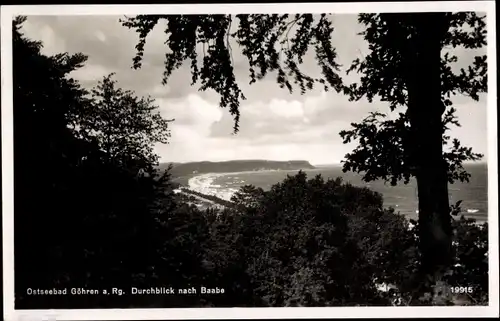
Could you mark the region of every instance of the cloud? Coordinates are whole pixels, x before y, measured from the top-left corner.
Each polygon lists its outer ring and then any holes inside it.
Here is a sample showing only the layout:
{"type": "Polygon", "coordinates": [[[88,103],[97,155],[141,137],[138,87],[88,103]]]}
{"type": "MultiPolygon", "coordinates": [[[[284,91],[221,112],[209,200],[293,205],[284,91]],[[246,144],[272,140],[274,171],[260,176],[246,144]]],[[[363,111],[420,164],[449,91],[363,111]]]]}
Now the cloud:
{"type": "MultiPolygon", "coordinates": [[[[212,91],[199,92],[197,86],[191,86],[191,75],[188,63],[173,73],[167,85],[161,85],[166,51],[164,25],[159,24],[147,38],[142,68],[138,70],[131,69],[138,37],[137,33],[122,26],[119,22],[120,16],[30,16],[23,26],[24,33],[30,38],[43,41],[45,54],[65,52],[73,53],[82,52],[90,57],[84,67],[71,75],[87,87],[94,86],[102,77],[116,71],[116,79],[121,88],[132,90],[139,96],[151,95],[155,99],[163,116],[168,119],[176,118],[171,125],[172,135],[170,144],[155,147],[164,161],[217,160],[253,158],[276,159],[307,159],[314,163],[328,163],[340,161],[344,155],[352,149],[354,145],[343,145],[338,133],[341,129],[348,129],[351,122],[359,122],[371,111],[389,112],[388,105],[377,100],[370,104],[365,100],[351,102],[343,95],[332,92],[325,93],[318,88],[304,95],[279,88],[276,82],[276,75],[270,74],[253,85],[249,85],[248,63],[239,51],[236,43],[232,43],[235,74],[242,91],[248,99],[241,103],[240,133],[232,135],[234,120],[227,109],[219,108],[220,97],[212,91]]],[[[357,15],[333,15],[334,29],[332,43],[338,53],[338,61],[344,70],[356,58],[362,58],[368,54],[368,45],[358,33],[365,28],[357,22],[357,15]]],[[[452,135],[462,140],[464,144],[474,146],[478,152],[486,152],[486,107],[484,99],[478,103],[462,97],[456,97],[455,101],[462,127],[453,130],[452,135]]],[[[460,58],[456,68],[463,67],[470,63],[475,55],[483,54],[484,50],[477,51],[461,49],[453,51],[460,58]]],[[[305,57],[302,68],[312,75],[317,75],[319,71],[314,55],[311,50],[305,57]]],[[[359,75],[354,74],[347,77],[342,73],[347,82],[358,81],[359,75]]]]}
{"type": "Polygon", "coordinates": [[[105,76],[106,76],[112,72],[112,70],[104,66],[98,65],[86,65],[81,68],[70,73],[70,76],[77,79],[83,83],[91,83],[93,84],[100,80],[105,76]]]}
{"type": "Polygon", "coordinates": [[[26,35],[32,39],[37,40],[43,41],[43,45],[42,52],[47,55],[54,55],[58,53],[64,52],[67,50],[65,41],[55,33],[54,28],[48,24],[40,23],[37,21],[32,19],[28,19],[23,25],[22,32],[26,35]]]}
{"type": "Polygon", "coordinates": [[[473,152],[482,153],[486,157],[488,153],[487,144],[487,135],[488,131],[487,124],[487,120],[486,95],[482,95],[482,103],[474,102],[470,99],[468,101],[464,99],[459,103],[455,103],[454,107],[457,111],[456,114],[461,125],[461,127],[453,127],[450,132],[452,137],[459,139],[464,146],[473,147],[473,152]]]}
{"type": "Polygon", "coordinates": [[[217,105],[207,101],[195,94],[190,94],[182,99],[159,99],[156,101],[160,108],[162,115],[166,118],[176,118],[176,124],[191,126],[199,132],[206,134],[208,134],[211,124],[221,119],[223,112],[217,105]]]}
{"type": "Polygon", "coordinates": [[[95,35],[98,40],[102,42],[106,42],[107,37],[105,35],[102,31],[98,30],[99,31],[96,31],[95,35]]]}

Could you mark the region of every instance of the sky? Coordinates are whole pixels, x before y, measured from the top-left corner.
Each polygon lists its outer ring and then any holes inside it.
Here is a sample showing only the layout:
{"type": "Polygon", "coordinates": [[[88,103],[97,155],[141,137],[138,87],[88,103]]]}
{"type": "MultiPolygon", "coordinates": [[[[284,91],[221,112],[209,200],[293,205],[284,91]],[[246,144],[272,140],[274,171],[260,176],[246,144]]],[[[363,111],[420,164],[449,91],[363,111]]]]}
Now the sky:
{"type": "MultiPolygon", "coordinates": [[[[248,67],[236,44],[232,44],[236,78],[247,100],[242,102],[240,132],[232,136],[233,119],[228,110],[220,108],[218,95],[212,91],[199,92],[197,87],[191,87],[191,76],[188,63],[174,73],[165,87],[161,84],[165,51],[165,36],[160,25],[155,28],[147,39],[142,69],[136,70],[131,68],[138,36],[135,31],[122,26],[119,21],[121,16],[29,16],[22,29],[23,33],[30,39],[43,41],[43,53],[49,55],[63,52],[74,53],[80,52],[90,57],[84,67],[74,72],[71,76],[79,80],[84,87],[92,87],[105,76],[113,72],[120,87],[134,91],[139,96],[151,96],[165,119],[176,119],[170,126],[172,136],[169,144],[155,146],[161,162],[218,161],[237,159],[301,160],[307,160],[314,164],[328,164],[339,163],[356,146],[352,144],[344,145],[338,133],[344,129],[349,129],[352,122],[359,122],[371,111],[389,112],[388,105],[377,101],[369,103],[365,100],[350,103],[346,96],[332,91],[328,92],[317,90],[302,95],[279,88],[274,77],[268,77],[252,85],[248,85],[248,67]]],[[[487,155],[486,95],[478,103],[466,97],[456,97],[454,102],[462,127],[452,129],[451,135],[461,140],[463,144],[473,147],[474,151],[487,155]]],[[[357,22],[357,16],[344,14],[332,16],[335,29],[333,33],[332,42],[338,54],[338,62],[344,66],[349,66],[353,59],[361,58],[368,53],[368,45],[358,33],[364,29],[357,22]]],[[[479,50],[456,49],[452,52],[460,59],[454,68],[466,67],[476,54],[486,54],[486,47],[479,50]]],[[[307,72],[316,73],[318,68],[314,61],[314,54],[311,50],[301,67],[307,72]]],[[[345,79],[354,82],[358,76],[352,75],[345,79]]]]}

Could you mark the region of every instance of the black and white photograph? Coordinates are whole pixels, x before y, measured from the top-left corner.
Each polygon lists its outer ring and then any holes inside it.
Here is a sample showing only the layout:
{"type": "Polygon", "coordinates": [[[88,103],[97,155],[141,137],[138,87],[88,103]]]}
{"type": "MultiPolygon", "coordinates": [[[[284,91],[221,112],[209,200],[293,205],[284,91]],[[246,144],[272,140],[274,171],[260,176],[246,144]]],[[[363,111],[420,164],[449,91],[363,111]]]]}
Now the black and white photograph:
{"type": "Polygon", "coordinates": [[[5,320],[48,318],[55,320],[142,318],[190,318],[305,317],[498,316],[498,203],[495,2],[471,2],[236,4],[109,6],[2,6],[2,190],[5,320]]]}

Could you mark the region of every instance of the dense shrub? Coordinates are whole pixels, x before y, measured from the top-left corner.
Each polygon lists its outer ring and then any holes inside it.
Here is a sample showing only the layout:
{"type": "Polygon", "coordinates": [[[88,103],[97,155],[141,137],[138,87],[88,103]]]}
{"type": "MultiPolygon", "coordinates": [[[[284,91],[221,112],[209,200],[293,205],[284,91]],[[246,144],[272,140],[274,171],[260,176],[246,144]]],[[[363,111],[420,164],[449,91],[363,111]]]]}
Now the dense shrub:
{"type": "MultiPolygon", "coordinates": [[[[226,265],[230,266],[227,259],[232,257],[240,272],[244,268],[252,299],[251,304],[256,306],[393,305],[417,305],[430,303],[414,297],[416,289],[412,281],[417,273],[420,262],[418,247],[418,224],[409,220],[392,209],[384,209],[381,195],[370,190],[342,183],[341,179],[324,181],[320,176],[307,180],[306,175],[300,171],[296,176],[287,177],[283,182],[276,184],[267,192],[252,186],[243,186],[232,199],[237,207],[224,211],[218,224],[227,225],[224,240],[219,243],[215,242],[210,251],[222,253],[226,265]],[[241,267],[241,260],[245,260],[245,266],[241,267]]],[[[454,221],[456,258],[457,263],[448,274],[447,285],[467,284],[475,290],[466,298],[446,292],[442,294],[449,304],[479,304],[487,302],[487,225],[478,226],[473,220],[461,218],[454,221]]]]}
{"type": "MultiPolygon", "coordinates": [[[[326,181],[320,176],[307,180],[306,175],[300,171],[296,176],[289,177],[282,182],[273,186],[269,192],[263,192],[247,186],[236,195],[234,200],[245,200],[247,204],[252,203],[242,220],[242,234],[250,240],[244,247],[255,295],[264,300],[263,304],[273,306],[287,306],[294,305],[311,306],[334,305],[384,304],[387,300],[378,294],[377,282],[397,282],[402,276],[390,273],[388,259],[406,257],[405,251],[413,245],[414,240],[408,232],[406,243],[395,245],[400,242],[399,236],[407,231],[407,225],[402,217],[390,211],[383,210],[381,195],[364,188],[360,188],[344,183],[339,179],[326,181]],[[252,193],[258,197],[250,203],[252,193]]],[[[403,262],[392,260],[392,267],[406,261],[399,259],[403,262]]]]}
{"type": "Polygon", "coordinates": [[[488,274],[489,270],[488,263],[488,223],[478,224],[472,219],[468,219],[463,216],[454,221],[455,232],[454,237],[455,263],[447,278],[448,284],[453,287],[471,287],[473,292],[460,296],[455,296],[454,300],[460,299],[464,304],[477,305],[488,305],[488,274]]]}

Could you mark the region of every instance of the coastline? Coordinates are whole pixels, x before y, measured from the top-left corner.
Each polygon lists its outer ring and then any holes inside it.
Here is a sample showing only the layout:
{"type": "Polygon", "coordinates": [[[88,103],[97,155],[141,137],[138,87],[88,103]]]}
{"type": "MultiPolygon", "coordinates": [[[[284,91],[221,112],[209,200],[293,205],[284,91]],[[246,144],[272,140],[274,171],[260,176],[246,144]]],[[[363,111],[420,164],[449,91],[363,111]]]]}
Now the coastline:
{"type": "MultiPolygon", "coordinates": [[[[220,185],[214,184],[214,181],[221,176],[232,175],[273,172],[289,172],[302,170],[307,171],[311,169],[302,169],[290,170],[270,170],[248,171],[229,172],[219,173],[205,173],[199,174],[195,173],[173,179],[183,187],[187,189],[206,196],[212,196],[222,200],[223,201],[230,201],[232,195],[239,190],[239,187],[221,187],[220,185]]],[[[475,208],[469,208],[463,207],[461,212],[453,219],[457,219],[462,216],[475,220],[477,224],[488,223],[487,214],[485,218],[475,215],[479,210],[475,208]]],[[[397,205],[396,207],[384,204],[384,208],[394,208],[395,212],[405,215],[409,219],[415,219],[418,215],[418,211],[416,208],[414,212],[399,211],[397,205]]],[[[328,167],[314,169],[321,170],[328,167]]],[[[332,169],[335,166],[331,166],[332,169]]]]}

